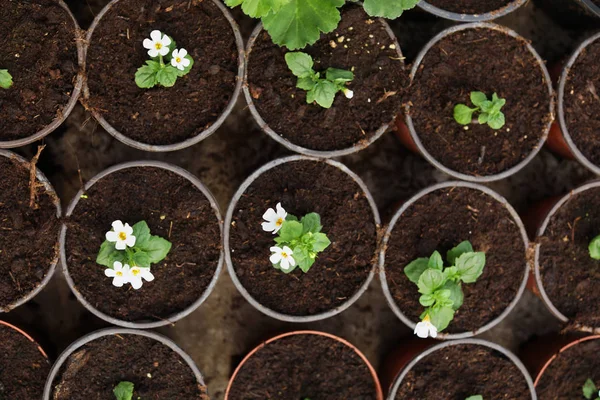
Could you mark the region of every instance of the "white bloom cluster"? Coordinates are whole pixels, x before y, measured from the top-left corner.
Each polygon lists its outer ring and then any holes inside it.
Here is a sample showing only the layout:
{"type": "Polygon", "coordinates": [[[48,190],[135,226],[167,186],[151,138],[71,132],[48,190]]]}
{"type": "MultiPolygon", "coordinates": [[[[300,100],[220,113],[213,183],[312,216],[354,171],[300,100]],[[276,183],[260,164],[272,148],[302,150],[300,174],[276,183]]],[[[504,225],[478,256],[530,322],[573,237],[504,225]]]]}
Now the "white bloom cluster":
{"type": "MultiPolygon", "coordinates": [[[[144,48],[148,49],[148,55],[153,58],[160,56],[162,57],[168,55],[170,51],[170,46],[172,42],[171,38],[158,30],[153,30],[150,35],[150,39],[146,38],[143,42],[144,48]]],[[[187,50],[183,49],[174,49],[171,54],[171,65],[182,71],[190,65],[190,59],[185,58],[188,54],[187,50]]]]}

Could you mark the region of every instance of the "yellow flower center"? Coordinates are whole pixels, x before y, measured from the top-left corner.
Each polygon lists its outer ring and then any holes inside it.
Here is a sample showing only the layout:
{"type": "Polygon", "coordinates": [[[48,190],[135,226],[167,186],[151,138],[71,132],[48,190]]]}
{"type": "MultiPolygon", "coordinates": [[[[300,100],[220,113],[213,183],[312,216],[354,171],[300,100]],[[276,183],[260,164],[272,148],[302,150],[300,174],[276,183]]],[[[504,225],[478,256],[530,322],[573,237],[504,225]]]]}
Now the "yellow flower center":
{"type": "Polygon", "coordinates": [[[119,232],[118,237],[121,241],[125,241],[127,238],[127,234],[124,232],[119,232]]]}
{"type": "Polygon", "coordinates": [[[117,271],[116,274],[116,276],[121,277],[123,276],[123,273],[121,271],[117,271]]]}
{"type": "Polygon", "coordinates": [[[155,46],[157,50],[159,50],[163,47],[162,43],[156,43],[155,46]]]}
{"type": "Polygon", "coordinates": [[[182,59],[179,57],[177,57],[176,60],[177,63],[181,63],[182,59]]]}
{"type": "Polygon", "coordinates": [[[281,253],[281,254],[283,258],[287,258],[288,256],[288,254],[284,252],[281,253]]]}
{"type": "Polygon", "coordinates": [[[423,322],[430,322],[430,318],[428,314],[423,318],[423,322]]]}
{"type": "Polygon", "coordinates": [[[276,226],[281,226],[283,223],[285,221],[281,218],[279,218],[276,222],[276,226]]]}
{"type": "Polygon", "coordinates": [[[139,275],[141,271],[140,270],[136,268],[137,269],[132,269],[131,271],[134,276],[135,276],[139,275]]]}

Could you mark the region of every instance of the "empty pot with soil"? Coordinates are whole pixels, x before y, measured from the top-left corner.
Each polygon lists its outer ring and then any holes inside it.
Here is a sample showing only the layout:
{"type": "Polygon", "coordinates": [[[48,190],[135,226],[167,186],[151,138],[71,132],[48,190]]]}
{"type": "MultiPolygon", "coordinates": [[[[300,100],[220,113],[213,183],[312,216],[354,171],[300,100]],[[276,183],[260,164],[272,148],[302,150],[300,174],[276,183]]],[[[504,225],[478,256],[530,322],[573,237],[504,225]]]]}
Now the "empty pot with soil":
{"type": "Polygon", "coordinates": [[[81,303],[98,317],[117,325],[136,328],[148,328],[171,324],[192,312],[206,299],[214,287],[222,266],[221,219],[217,204],[209,190],[194,176],[181,168],[161,162],[142,161],[122,164],[109,168],[90,180],[69,205],[61,234],[61,259],[65,276],[71,289],[81,303]]]}
{"type": "Polygon", "coordinates": [[[527,2],[527,0],[426,0],[421,0],[418,5],[425,10],[440,17],[461,22],[478,22],[492,20],[508,14],[514,11],[527,2]]]}
{"type": "Polygon", "coordinates": [[[53,366],[47,378],[43,395],[44,400],[124,399],[167,399],[190,400],[209,400],[207,389],[202,376],[192,359],[171,340],[154,332],[117,328],[112,328],[94,332],[79,339],[72,344],[62,353],[53,366]]]}
{"type": "Polygon", "coordinates": [[[84,88],[84,103],[105,130],[127,145],[148,151],[172,151],[190,146],[208,137],[222,124],[231,111],[240,93],[244,67],[243,42],[236,23],[219,0],[113,0],[99,13],[88,31],[86,53],[87,82],[84,88]]]}
{"type": "Polygon", "coordinates": [[[406,110],[406,122],[412,140],[422,155],[438,169],[458,179],[482,182],[501,179],[513,174],[525,166],[542,147],[554,118],[553,113],[554,102],[551,81],[543,61],[527,41],[516,33],[502,26],[486,23],[457,25],[444,31],[431,40],[419,54],[411,72],[412,88],[406,110]]]}
{"type": "Polygon", "coordinates": [[[430,336],[452,339],[469,337],[485,331],[496,325],[512,310],[524,291],[529,272],[526,256],[528,241],[524,227],[516,212],[504,198],[484,186],[462,182],[446,182],[429,187],[405,202],[392,219],[384,235],[380,255],[380,278],[386,299],[396,315],[420,337],[430,336]]]}
{"type": "Polygon", "coordinates": [[[228,269],[234,283],[243,296],[260,311],[274,318],[287,321],[302,322],[324,319],[343,311],[359,298],[373,277],[376,261],[377,235],[380,219],[375,204],[364,183],[341,163],[329,160],[322,160],[301,156],[292,156],[270,162],[251,175],[239,188],[230,204],[225,221],[225,252],[228,269]]]}
{"type": "Polygon", "coordinates": [[[3,49],[0,55],[0,107],[2,114],[0,121],[0,148],[9,148],[21,146],[38,140],[52,132],[67,118],[78,99],[83,80],[79,65],[83,63],[84,53],[78,24],[66,5],[62,0],[36,0],[32,1],[8,0],[3,2],[0,11],[0,35],[3,39],[3,49]]]}
{"type": "Polygon", "coordinates": [[[0,149],[0,312],[7,312],[31,299],[46,285],[53,275],[59,255],[59,238],[61,209],[60,201],[47,178],[33,164],[14,153],[0,149]]]}
{"type": "Polygon", "coordinates": [[[350,399],[373,400],[383,400],[383,396],[377,375],[368,360],[355,346],[343,339],[330,334],[316,331],[297,331],[274,337],[252,350],[242,361],[231,378],[225,394],[225,400],[262,400],[266,398],[310,400],[345,400],[350,399]]]}

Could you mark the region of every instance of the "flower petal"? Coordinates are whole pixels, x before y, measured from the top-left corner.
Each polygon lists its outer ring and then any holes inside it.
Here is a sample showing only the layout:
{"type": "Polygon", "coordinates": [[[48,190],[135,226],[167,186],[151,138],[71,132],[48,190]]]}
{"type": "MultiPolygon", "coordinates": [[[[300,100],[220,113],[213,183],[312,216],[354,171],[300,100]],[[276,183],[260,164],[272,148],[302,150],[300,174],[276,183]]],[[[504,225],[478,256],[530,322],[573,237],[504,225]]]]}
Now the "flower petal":
{"type": "Polygon", "coordinates": [[[282,250],[285,253],[292,256],[293,252],[288,246],[284,246],[282,250]]]}
{"type": "Polygon", "coordinates": [[[270,256],[270,260],[272,264],[276,264],[283,260],[281,254],[277,253],[275,253],[270,256]]]}
{"type": "Polygon", "coordinates": [[[171,60],[171,64],[173,67],[177,67],[177,65],[176,56],[174,55],[172,55],[173,58],[171,60]]]}
{"type": "Polygon", "coordinates": [[[111,225],[114,231],[117,232],[122,230],[123,229],[123,225],[122,221],[119,220],[115,220],[111,225]]]}
{"type": "Polygon", "coordinates": [[[130,247],[133,247],[135,245],[136,241],[136,237],[131,235],[130,236],[129,235],[125,241],[125,244],[130,247]]]}
{"type": "Polygon", "coordinates": [[[130,277],[129,282],[133,288],[133,289],[137,290],[141,288],[143,284],[141,277],[137,276],[138,277],[130,277]]]}
{"type": "Polygon", "coordinates": [[[153,274],[151,273],[150,268],[142,268],[141,271],[141,277],[147,281],[150,282],[154,280],[155,278],[153,274]]]}
{"type": "Polygon", "coordinates": [[[287,213],[285,210],[281,205],[281,203],[277,203],[276,207],[277,211],[277,216],[285,219],[286,215],[287,217],[287,213]]]}
{"type": "Polygon", "coordinates": [[[277,246],[273,246],[268,249],[272,252],[277,253],[281,253],[282,251],[283,250],[279,247],[277,246]]]}
{"type": "Polygon", "coordinates": [[[179,57],[183,58],[182,59],[186,57],[188,53],[186,49],[182,48],[181,50],[180,48],[178,55],[179,53],[179,57]]]}
{"type": "Polygon", "coordinates": [[[148,55],[153,58],[157,57],[159,55],[159,51],[155,48],[153,48],[148,51],[148,55]]]}
{"type": "Polygon", "coordinates": [[[290,265],[288,259],[286,258],[282,258],[280,264],[280,268],[287,271],[288,270],[290,269],[290,265]]]}
{"type": "Polygon", "coordinates": [[[163,56],[166,56],[169,52],[170,51],[168,47],[163,47],[159,50],[159,54],[163,56]]]}
{"type": "Polygon", "coordinates": [[[150,34],[151,39],[155,42],[159,42],[162,38],[162,33],[158,30],[153,30],[150,34]]]}
{"type": "Polygon", "coordinates": [[[121,277],[115,276],[112,282],[113,286],[118,287],[122,287],[124,283],[125,283],[123,278],[121,277]]]}
{"type": "Polygon", "coordinates": [[[182,71],[185,70],[185,66],[184,68],[183,64],[178,64],[177,66],[177,70],[178,69],[182,71]]]}
{"type": "Polygon", "coordinates": [[[115,261],[113,264],[113,269],[119,271],[117,270],[122,270],[123,266],[123,264],[119,261],[115,261]]]}
{"type": "Polygon", "coordinates": [[[278,218],[277,214],[274,209],[270,208],[263,214],[263,219],[269,222],[275,222],[278,218]]]}
{"type": "Polygon", "coordinates": [[[126,248],[127,247],[125,242],[120,240],[116,242],[115,247],[118,250],[125,250],[126,248]]]}
{"type": "Polygon", "coordinates": [[[106,277],[115,277],[116,275],[116,271],[110,268],[106,268],[104,272],[106,277]]]}
{"type": "Polygon", "coordinates": [[[281,225],[279,225],[275,224],[275,228],[274,228],[272,233],[275,234],[282,228],[283,224],[281,225]]]}
{"type": "Polygon", "coordinates": [[[295,259],[291,256],[288,256],[287,259],[289,263],[292,267],[296,265],[295,259]]]}
{"type": "Polygon", "coordinates": [[[113,231],[108,231],[105,236],[107,241],[111,242],[115,242],[118,240],[117,233],[113,231]]]}
{"type": "Polygon", "coordinates": [[[415,327],[414,332],[418,337],[423,338],[427,338],[428,336],[428,329],[425,323],[423,322],[418,322],[415,327]]]}
{"type": "Polygon", "coordinates": [[[191,62],[190,60],[186,58],[182,58],[182,64],[184,67],[184,69],[188,67],[189,66],[191,62]]]}
{"type": "Polygon", "coordinates": [[[154,42],[153,44],[152,40],[146,38],[143,42],[143,47],[147,49],[152,49],[154,46],[154,42]]]}
{"type": "Polygon", "coordinates": [[[164,35],[161,40],[161,42],[164,47],[168,47],[170,46],[172,41],[171,40],[168,35],[164,35]]]}
{"type": "Polygon", "coordinates": [[[262,228],[264,231],[271,232],[277,229],[277,228],[274,222],[263,222],[262,224],[262,228]]]}
{"type": "Polygon", "coordinates": [[[123,230],[127,235],[131,235],[133,232],[133,228],[127,223],[124,224],[123,230]]]}

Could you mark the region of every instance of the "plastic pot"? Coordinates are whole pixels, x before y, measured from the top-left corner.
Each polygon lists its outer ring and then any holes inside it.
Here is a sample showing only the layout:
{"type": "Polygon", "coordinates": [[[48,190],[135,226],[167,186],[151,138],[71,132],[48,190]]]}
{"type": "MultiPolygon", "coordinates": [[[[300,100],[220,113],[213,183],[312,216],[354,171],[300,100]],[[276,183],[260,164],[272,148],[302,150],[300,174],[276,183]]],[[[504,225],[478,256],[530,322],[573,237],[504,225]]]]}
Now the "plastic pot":
{"type": "Polygon", "coordinates": [[[0,320],[0,324],[12,329],[17,332],[24,336],[25,338],[34,344],[45,359],[48,360],[48,357],[46,353],[40,345],[28,334],[24,331],[17,327],[7,322],[0,320]]]}
{"type": "Polygon", "coordinates": [[[590,0],[577,0],[588,12],[592,14],[596,17],[600,18],[600,7],[590,0]]]}
{"type": "Polygon", "coordinates": [[[471,14],[457,13],[444,10],[431,4],[424,0],[421,0],[418,5],[422,9],[439,17],[455,21],[464,22],[480,22],[492,20],[508,14],[514,11],[527,2],[527,0],[514,0],[507,5],[497,10],[496,10],[482,14],[471,14]]]}
{"type": "MultiPolygon", "coordinates": [[[[60,234],[60,256],[62,267],[62,271],[69,287],[80,303],[89,311],[98,317],[112,324],[127,328],[148,329],[172,324],[190,314],[203,303],[215,287],[223,265],[223,253],[221,252],[217,268],[211,281],[202,296],[185,309],[159,321],[138,321],[134,322],[117,319],[100,311],[90,304],[77,289],[69,272],[66,257],[66,244],[67,224],[63,223],[60,234]]],[[[221,215],[217,201],[207,187],[196,177],[189,172],[177,166],[159,161],[135,161],[116,165],[103,171],[89,180],[77,193],[67,208],[65,217],[69,219],[82,196],[87,191],[96,183],[105,177],[115,172],[131,168],[146,167],[153,167],[163,169],[174,173],[190,181],[209,201],[218,221],[222,221],[221,215]]],[[[220,229],[222,234],[222,224],[220,223],[220,229]]]]}
{"type": "MultiPolygon", "coordinates": [[[[132,139],[123,134],[116,129],[103,117],[102,113],[92,107],[88,109],[94,117],[106,131],[118,140],[127,145],[140,150],[152,152],[167,152],[179,150],[189,147],[200,142],[208,137],[216,131],[225,121],[233,109],[241,92],[242,78],[244,76],[245,60],[243,41],[238,25],[226,7],[218,0],[210,0],[219,8],[229,23],[233,31],[235,38],[238,51],[238,72],[236,78],[236,85],[231,99],[216,121],[209,127],[196,136],[175,144],[161,145],[153,145],[140,142],[132,139]]],[[[92,41],[95,29],[101,22],[103,16],[114,6],[122,0],[111,0],[95,18],[87,32],[84,51],[87,58],[87,52],[92,41]]],[[[88,88],[87,79],[83,87],[83,101],[87,101],[90,97],[89,86],[88,88]]]]}

